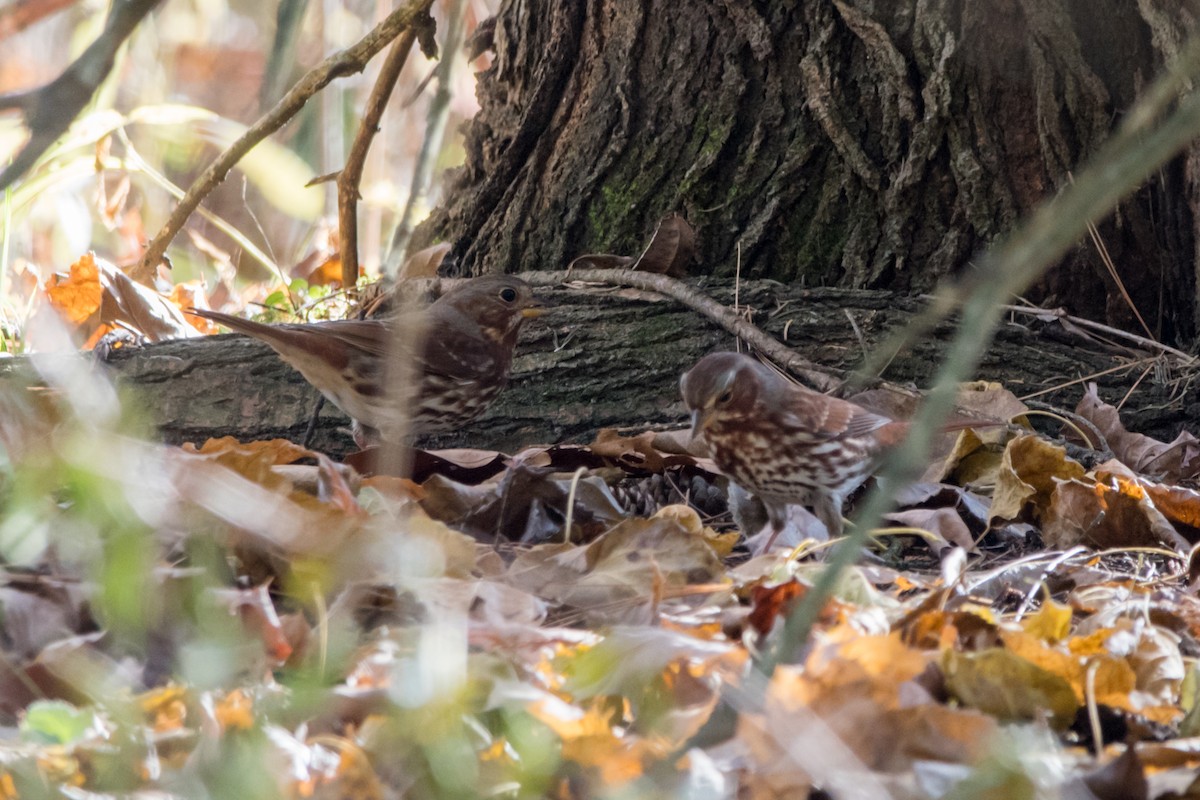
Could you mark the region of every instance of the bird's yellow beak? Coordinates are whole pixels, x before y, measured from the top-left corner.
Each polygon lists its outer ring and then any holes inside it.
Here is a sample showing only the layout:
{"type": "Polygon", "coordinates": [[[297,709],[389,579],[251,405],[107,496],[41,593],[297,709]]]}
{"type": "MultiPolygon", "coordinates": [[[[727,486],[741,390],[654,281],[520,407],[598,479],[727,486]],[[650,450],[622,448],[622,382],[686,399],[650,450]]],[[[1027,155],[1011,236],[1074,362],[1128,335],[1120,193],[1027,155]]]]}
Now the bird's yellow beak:
{"type": "Polygon", "coordinates": [[[539,317],[546,313],[546,308],[538,306],[521,309],[520,314],[524,319],[531,319],[539,317]]]}

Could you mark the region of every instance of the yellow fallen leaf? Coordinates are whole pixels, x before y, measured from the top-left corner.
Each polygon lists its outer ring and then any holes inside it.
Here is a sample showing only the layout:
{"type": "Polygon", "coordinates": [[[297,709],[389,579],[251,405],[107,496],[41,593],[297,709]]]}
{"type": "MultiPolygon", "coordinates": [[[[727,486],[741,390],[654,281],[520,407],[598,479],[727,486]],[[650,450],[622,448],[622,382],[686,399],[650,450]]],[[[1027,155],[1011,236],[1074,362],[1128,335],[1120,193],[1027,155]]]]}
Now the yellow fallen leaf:
{"type": "Polygon", "coordinates": [[[960,702],[1005,720],[1032,720],[1048,713],[1054,726],[1061,729],[1069,725],[1080,705],[1070,684],[1063,678],[1042,668],[1006,649],[994,648],[975,653],[960,653],[950,649],[943,654],[942,666],[947,688],[960,702]]]}

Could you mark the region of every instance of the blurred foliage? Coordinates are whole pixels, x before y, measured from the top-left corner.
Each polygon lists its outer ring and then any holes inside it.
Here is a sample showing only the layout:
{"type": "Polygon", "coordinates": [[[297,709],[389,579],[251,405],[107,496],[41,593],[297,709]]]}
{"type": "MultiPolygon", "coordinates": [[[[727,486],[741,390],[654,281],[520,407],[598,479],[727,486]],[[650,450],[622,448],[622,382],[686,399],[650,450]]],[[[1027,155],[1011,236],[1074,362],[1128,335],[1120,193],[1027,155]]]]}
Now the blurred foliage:
{"type": "MultiPolygon", "coordinates": [[[[0,352],[23,352],[29,345],[23,334],[48,282],[89,251],[123,269],[134,264],[180,195],[214,158],[263,113],[263,94],[276,96],[326,55],[359,39],[391,6],[358,0],[288,5],[284,29],[276,30],[276,4],[217,0],[182,0],[163,3],[136,31],[109,78],[67,134],[2,198],[0,250],[0,352]]],[[[204,204],[169,250],[172,269],[137,278],[168,296],[176,284],[193,285],[192,303],[237,310],[252,302],[285,306],[288,312],[321,298],[289,286],[297,279],[313,286],[335,282],[333,268],[314,278],[310,272],[336,258],[338,242],[329,222],[337,217],[332,183],[309,184],[312,178],[339,171],[379,64],[373,62],[364,73],[340,79],[311,101],[281,133],[256,147],[204,204]]],[[[361,181],[360,258],[367,278],[377,275],[411,181],[436,85],[426,80],[435,65],[414,48],[376,138],[361,181]]],[[[103,3],[75,2],[5,39],[0,92],[29,90],[53,79],[97,34],[106,10],[103,3]]],[[[437,159],[439,167],[460,163],[463,152],[455,130],[475,112],[473,69],[456,70],[448,135],[437,159]]],[[[0,159],[8,159],[24,141],[19,115],[0,115],[0,159]]],[[[494,11],[494,0],[472,0],[466,4],[469,29],[494,11]]],[[[451,5],[449,0],[434,5],[434,17],[441,22],[451,5]]],[[[487,65],[485,55],[474,62],[476,69],[487,65]]]]}

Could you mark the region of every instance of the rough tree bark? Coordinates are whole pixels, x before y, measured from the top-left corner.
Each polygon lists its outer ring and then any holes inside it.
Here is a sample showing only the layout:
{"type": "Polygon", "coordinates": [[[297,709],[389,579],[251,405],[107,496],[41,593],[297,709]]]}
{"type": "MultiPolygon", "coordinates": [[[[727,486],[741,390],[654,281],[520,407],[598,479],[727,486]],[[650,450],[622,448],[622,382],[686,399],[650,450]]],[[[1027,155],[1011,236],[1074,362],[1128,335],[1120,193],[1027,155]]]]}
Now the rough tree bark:
{"type": "MultiPolygon", "coordinates": [[[[468,156],[443,205],[418,233],[416,245],[448,239],[464,273],[560,267],[585,252],[634,253],[665,212],[681,210],[697,229],[697,274],[731,275],[740,252],[742,274],[810,285],[923,291],[944,275],[969,268],[972,254],[1010,228],[1023,212],[1061,188],[1115,126],[1142,86],[1169,61],[1200,14],[1200,0],[898,0],[776,0],[752,3],[723,0],[579,0],[505,0],[497,19],[494,65],[479,77],[480,112],[467,130],[468,156]]],[[[1156,337],[1187,343],[1196,330],[1196,147],[1191,148],[1099,224],[1099,233],[1130,295],[1156,337]]],[[[1092,242],[1083,242],[1033,290],[1030,298],[1134,330],[1134,319],[1092,242]]]]}

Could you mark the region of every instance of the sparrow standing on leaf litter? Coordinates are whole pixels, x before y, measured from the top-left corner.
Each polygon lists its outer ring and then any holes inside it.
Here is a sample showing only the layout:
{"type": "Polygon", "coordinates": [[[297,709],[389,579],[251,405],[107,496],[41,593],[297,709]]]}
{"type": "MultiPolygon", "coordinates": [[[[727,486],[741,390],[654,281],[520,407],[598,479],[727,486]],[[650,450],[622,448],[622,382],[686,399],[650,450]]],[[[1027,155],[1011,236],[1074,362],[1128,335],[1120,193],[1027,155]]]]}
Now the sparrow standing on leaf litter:
{"type": "Polygon", "coordinates": [[[876,414],[848,401],[828,396],[794,384],[752,358],[733,352],[709,353],[680,378],[683,399],[692,416],[692,437],[703,434],[711,447],[714,463],[738,486],[758,496],[764,504],[772,532],[763,550],[767,551],[787,521],[787,504],[809,505],[824,524],[832,538],[843,531],[842,509],[845,499],[871,476],[881,453],[902,440],[910,425],[876,414]]]}
{"type": "Polygon", "coordinates": [[[419,320],[368,319],[268,325],[213,311],[191,310],[195,315],[216,321],[230,329],[264,341],[321,393],[355,420],[355,441],[360,446],[379,441],[400,442],[405,436],[454,430],[483,413],[507,383],[514,350],[523,321],[543,313],[526,282],[513,276],[489,275],[474,278],[441,296],[421,312],[419,320]],[[386,396],[388,358],[411,358],[415,388],[405,402],[386,396]],[[395,336],[394,327],[399,324],[411,324],[421,344],[395,336]]]}

